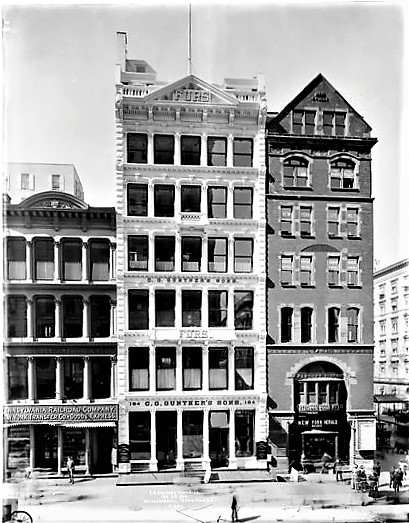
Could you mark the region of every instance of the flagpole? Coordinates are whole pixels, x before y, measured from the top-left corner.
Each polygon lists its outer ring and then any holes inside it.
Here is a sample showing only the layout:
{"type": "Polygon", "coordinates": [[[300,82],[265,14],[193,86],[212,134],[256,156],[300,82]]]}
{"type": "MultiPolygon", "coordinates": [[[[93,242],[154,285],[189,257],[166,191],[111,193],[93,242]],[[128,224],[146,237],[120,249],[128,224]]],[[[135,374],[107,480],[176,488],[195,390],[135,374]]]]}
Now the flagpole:
{"type": "Polygon", "coordinates": [[[192,75],[192,59],[191,55],[192,49],[192,44],[191,23],[191,4],[189,4],[189,8],[188,27],[188,75],[192,75]]]}

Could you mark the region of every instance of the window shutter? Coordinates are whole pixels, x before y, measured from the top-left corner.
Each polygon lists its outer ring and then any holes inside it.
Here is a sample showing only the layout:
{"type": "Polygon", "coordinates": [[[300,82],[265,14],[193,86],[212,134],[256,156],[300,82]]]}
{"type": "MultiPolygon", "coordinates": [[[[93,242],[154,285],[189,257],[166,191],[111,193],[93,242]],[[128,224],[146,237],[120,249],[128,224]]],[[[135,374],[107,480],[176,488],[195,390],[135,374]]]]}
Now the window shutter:
{"type": "Polygon", "coordinates": [[[294,232],[295,234],[299,234],[300,230],[300,213],[299,208],[298,206],[294,206],[293,212],[294,224],[294,232]]]}
{"type": "Polygon", "coordinates": [[[348,250],[344,249],[341,254],[340,265],[340,283],[344,285],[347,281],[347,251],[348,250]]]}
{"type": "Polygon", "coordinates": [[[346,224],[347,218],[347,213],[345,208],[342,208],[340,212],[340,234],[342,235],[346,235],[347,233],[347,222],[346,224]]]}

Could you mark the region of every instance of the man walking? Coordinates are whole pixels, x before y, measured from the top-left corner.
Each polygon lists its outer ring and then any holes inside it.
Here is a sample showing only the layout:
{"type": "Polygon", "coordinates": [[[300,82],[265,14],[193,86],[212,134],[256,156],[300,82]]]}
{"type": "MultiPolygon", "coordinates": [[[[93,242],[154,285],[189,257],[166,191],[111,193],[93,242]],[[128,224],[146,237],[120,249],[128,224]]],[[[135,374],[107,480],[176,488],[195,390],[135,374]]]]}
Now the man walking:
{"type": "Polygon", "coordinates": [[[74,478],[75,464],[71,456],[69,456],[67,460],[67,469],[69,476],[69,480],[70,484],[74,484],[74,478]]]}
{"type": "Polygon", "coordinates": [[[231,516],[232,522],[238,522],[238,502],[237,497],[234,493],[233,496],[231,506],[232,514],[231,516]]]}

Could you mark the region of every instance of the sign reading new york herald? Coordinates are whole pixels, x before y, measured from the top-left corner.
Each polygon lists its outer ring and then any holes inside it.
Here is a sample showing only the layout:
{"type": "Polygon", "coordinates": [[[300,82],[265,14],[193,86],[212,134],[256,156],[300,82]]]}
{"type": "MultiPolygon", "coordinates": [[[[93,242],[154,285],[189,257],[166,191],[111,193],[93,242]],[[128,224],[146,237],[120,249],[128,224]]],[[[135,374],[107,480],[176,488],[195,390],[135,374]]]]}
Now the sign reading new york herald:
{"type": "Polygon", "coordinates": [[[62,423],[67,422],[118,421],[118,405],[101,404],[97,405],[22,405],[8,406],[3,408],[3,420],[4,424],[17,423],[38,423],[45,422],[62,423]]]}

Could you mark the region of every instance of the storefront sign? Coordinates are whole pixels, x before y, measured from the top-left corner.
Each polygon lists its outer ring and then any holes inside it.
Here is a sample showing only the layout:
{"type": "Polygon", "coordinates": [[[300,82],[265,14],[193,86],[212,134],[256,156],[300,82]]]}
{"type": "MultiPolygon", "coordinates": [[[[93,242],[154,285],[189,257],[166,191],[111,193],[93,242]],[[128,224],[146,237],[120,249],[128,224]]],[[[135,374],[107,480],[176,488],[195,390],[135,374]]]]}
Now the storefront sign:
{"type": "Polygon", "coordinates": [[[118,447],[118,451],[117,455],[118,463],[128,463],[130,458],[129,447],[129,445],[125,444],[120,444],[118,447]]]}
{"type": "Polygon", "coordinates": [[[5,424],[16,423],[39,423],[46,422],[61,423],[65,422],[108,421],[118,421],[118,405],[108,405],[104,404],[98,405],[93,405],[58,405],[54,406],[46,405],[20,405],[4,407],[3,412],[3,419],[5,424]]]}
{"type": "Polygon", "coordinates": [[[344,409],[344,405],[340,404],[298,404],[296,409],[300,412],[309,412],[313,413],[318,412],[326,412],[330,411],[333,412],[337,412],[344,409]]]}
{"type": "Polygon", "coordinates": [[[204,329],[181,329],[180,332],[180,338],[183,339],[195,339],[199,338],[200,339],[204,339],[208,338],[208,331],[204,329]]]}
{"type": "Polygon", "coordinates": [[[211,96],[210,92],[201,90],[191,89],[185,89],[179,90],[174,91],[173,96],[173,101],[190,102],[209,103],[211,100],[211,96]]]}
{"type": "Polygon", "coordinates": [[[338,430],[338,419],[327,419],[325,418],[321,419],[317,419],[310,418],[306,419],[298,419],[297,424],[303,432],[304,430],[321,429],[338,430]]]}
{"type": "MultiPolygon", "coordinates": [[[[194,276],[147,276],[139,276],[138,280],[140,279],[149,283],[210,283],[212,284],[237,283],[238,279],[234,277],[224,277],[194,276]]],[[[134,280],[136,278],[132,275],[134,280]]]]}
{"type": "Polygon", "coordinates": [[[256,459],[259,460],[266,460],[267,458],[267,442],[265,441],[258,441],[260,442],[256,442],[256,459]]]}
{"type": "Polygon", "coordinates": [[[358,428],[358,450],[376,450],[376,427],[375,420],[372,421],[359,421],[358,428]]]}
{"type": "Polygon", "coordinates": [[[154,407],[160,408],[179,407],[211,407],[215,408],[232,406],[233,407],[256,407],[258,404],[258,397],[250,397],[246,398],[238,398],[208,399],[197,398],[181,399],[165,399],[149,398],[142,400],[129,401],[129,406],[131,410],[144,409],[154,407]]]}

